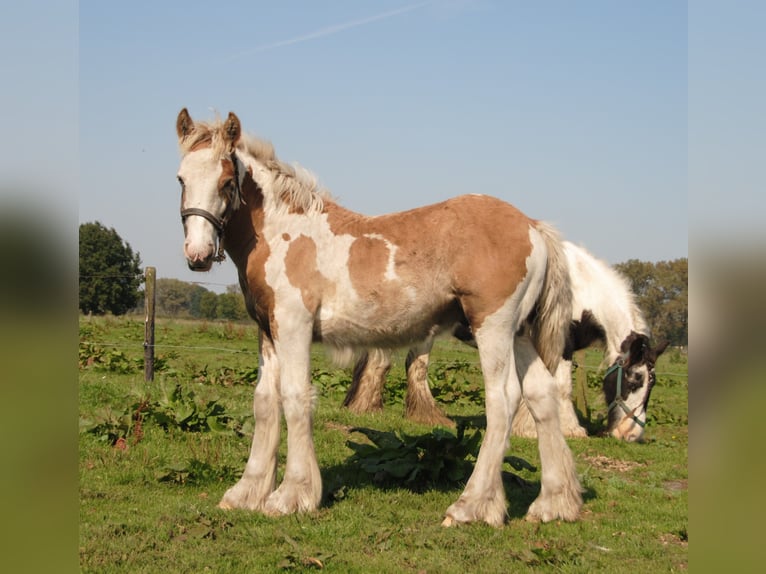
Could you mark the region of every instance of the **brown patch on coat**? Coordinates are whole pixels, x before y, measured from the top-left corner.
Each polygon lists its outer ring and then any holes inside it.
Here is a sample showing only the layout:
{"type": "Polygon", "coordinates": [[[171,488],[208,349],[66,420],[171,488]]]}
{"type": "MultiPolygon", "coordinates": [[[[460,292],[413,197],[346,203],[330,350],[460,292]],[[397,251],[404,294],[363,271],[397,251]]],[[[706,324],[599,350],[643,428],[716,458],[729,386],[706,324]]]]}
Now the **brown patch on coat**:
{"type": "Polygon", "coordinates": [[[331,294],[335,288],[334,284],[319,271],[317,260],[317,246],[313,239],[305,235],[300,235],[291,242],[286,253],[284,263],[285,273],[291,285],[300,289],[304,306],[312,315],[316,312],[321,302],[321,293],[331,294]]]}
{"type": "Polygon", "coordinates": [[[228,185],[235,185],[234,179],[235,175],[234,163],[229,158],[220,160],[222,171],[218,181],[218,186],[219,194],[228,185]]]}
{"type": "Polygon", "coordinates": [[[268,242],[258,240],[262,233],[264,220],[262,191],[252,178],[252,173],[249,169],[242,185],[243,198],[250,209],[241,209],[234,211],[226,230],[226,250],[239,271],[239,280],[248,312],[266,334],[274,340],[278,335],[278,327],[274,315],[274,304],[275,298],[273,290],[266,281],[265,264],[270,254],[268,242]]]}
{"type": "Polygon", "coordinates": [[[471,249],[464,249],[454,263],[454,273],[461,297],[461,301],[474,333],[480,328],[484,320],[499,309],[517,289],[528,273],[526,261],[532,250],[529,233],[535,222],[513,207],[495,199],[496,204],[465,205],[464,209],[470,213],[461,233],[467,236],[481,224],[482,233],[473,233],[470,243],[471,249]]]}
{"type": "Polygon", "coordinates": [[[385,275],[390,256],[389,247],[383,239],[364,236],[356,239],[350,246],[348,262],[348,270],[352,285],[355,291],[364,299],[372,298],[376,300],[387,279],[385,275]]]}
{"type": "MultiPolygon", "coordinates": [[[[485,318],[499,309],[516,290],[519,284],[527,275],[526,260],[532,249],[529,232],[536,222],[505,202],[489,196],[468,195],[408,211],[374,217],[361,216],[328,202],[326,209],[331,230],[336,234],[349,234],[358,238],[366,234],[379,234],[397,247],[394,271],[401,281],[422,290],[430,289],[438,300],[458,299],[474,331],[480,327],[485,318]],[[429,277],[423,277],[423,269],[429,269],[429,277]]],[[[373,285],[387,268],[381,264],[384,254],[387,265],[388,249],[382,241],[361,242],[357,239],[359,253],[369,251],[370,260],[358,259],[351,279],[360,285],[373,285]],[[370,272],[376,279],[363,278],[370,272]]]]}

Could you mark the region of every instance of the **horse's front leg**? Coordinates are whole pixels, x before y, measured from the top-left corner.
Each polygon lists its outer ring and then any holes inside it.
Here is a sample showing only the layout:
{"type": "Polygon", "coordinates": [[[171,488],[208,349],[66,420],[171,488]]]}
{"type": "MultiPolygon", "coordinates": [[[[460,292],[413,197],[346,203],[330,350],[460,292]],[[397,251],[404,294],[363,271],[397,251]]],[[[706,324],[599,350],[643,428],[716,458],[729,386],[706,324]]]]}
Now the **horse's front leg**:
{"type": "Polygon", "coordinates": [[[242,477],[234,486],[227,490],[219,504],[223,509],[240,508],[262,511],[269,495],[275,490],[277,455],[280,437],[280,423],[281,415],[279,391],[280,369],[273,342],[265,333],[261,332],[259,339],[259,366],[258,381],[255,389],[253,405],[255,424],[250,454],[242,477]]]}
{"type": "Polygon", "coordinates": [[[270,514],[287,514],[315,510],[320,504],[322,492],[322,482],[313,441],[313,412],[315,401],[315,394],[310,379],[310,355],[311,333],[310,327],[297,332],[283,333],[275,343],[280,362],[280,385],[282,405],[287,427],[287,456],[285,472],[282,483],[267,499],[264,510],[270,514]]]}
{"type": "Polygon", "coordinates": [[[457,523],[483,521],[493,526],[502,526],[507,516],[505,493],[502,482],[502,466],[509,439],[512,419],[518,406],[521,396],[520,384],[516,373],[512,348],[513,340],[505,328],[493,330],[482,328],[476,334],[485,385],[487,426],[474,469],[460,498],[448,508],[442,526],[450,526],[457,523]]]}

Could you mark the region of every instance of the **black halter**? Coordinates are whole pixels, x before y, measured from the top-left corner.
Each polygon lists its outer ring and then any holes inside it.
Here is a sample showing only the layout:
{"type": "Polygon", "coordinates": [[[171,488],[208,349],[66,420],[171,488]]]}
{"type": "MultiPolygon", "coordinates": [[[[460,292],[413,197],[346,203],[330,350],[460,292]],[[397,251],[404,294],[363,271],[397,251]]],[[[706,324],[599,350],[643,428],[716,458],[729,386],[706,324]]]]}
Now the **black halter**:
{"type": "Polygon", "coordinates": [[[239,163],[234,151],[229,158],[233,165],[234,173],[234,191],[228,199],[223,215],[219,217],[208,211],[198,208],[191,208],[181,209],[180,213],[182,222],[185,222],[186,218],[193,215],[202,217],[211,223],[216,230],[218,238],[218,249],[216,254],[213,258],[214,261],[219,262],[225,260],[224,243],[224,232],[226,225],[234,211],[244,202],[242,197],[241,188],[241,183],[239,169],[239,163]]]}

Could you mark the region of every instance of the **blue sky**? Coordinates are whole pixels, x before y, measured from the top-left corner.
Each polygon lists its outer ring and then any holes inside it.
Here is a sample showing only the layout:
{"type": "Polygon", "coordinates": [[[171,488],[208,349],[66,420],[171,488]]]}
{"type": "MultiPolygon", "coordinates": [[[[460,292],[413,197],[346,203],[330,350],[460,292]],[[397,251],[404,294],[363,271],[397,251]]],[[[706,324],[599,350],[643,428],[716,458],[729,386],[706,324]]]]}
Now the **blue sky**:
{"type": "Polygon", "coordinates": [[[139,0],[127,3],[79,1],[79,222],[97,220],[115,229],[160,276],[208,282],[213,290],[237,281],[233,265],[227,261],[205,276],[188,271],[183,258],[178,186],[174,178],[179,160],[174,125],[178,110],[187,106],[195,119],[236,111],[246,130],[273,142],[280,158],[311,169],[345,207],[370,215],[398,211],[468,193],[487,193],[511,202],[531,216],[553,222],[566,237],[612,263],[634,258],[651,261],[687,257],[687,8],[685,2],[658,0],[636,2],[544,0],[539,2],[488,0],[273,2],[233,2],[199,3],[139,0]]]}

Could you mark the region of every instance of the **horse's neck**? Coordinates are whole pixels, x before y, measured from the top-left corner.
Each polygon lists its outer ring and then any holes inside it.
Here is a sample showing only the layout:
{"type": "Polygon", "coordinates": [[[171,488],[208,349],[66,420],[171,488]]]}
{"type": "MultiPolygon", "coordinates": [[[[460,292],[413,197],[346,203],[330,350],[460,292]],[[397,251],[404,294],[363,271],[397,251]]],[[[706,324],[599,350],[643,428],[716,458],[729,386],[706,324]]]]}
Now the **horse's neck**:
{"type": "Polygon", "coordinates": [[[262,210],[263,196],[251,177],[246,177],[242,187],[243,202],[239,209],[234,213],[224,233],[224,248],[241,273],[246,267],[248,259],[251,253],[258,245],[258,239],[263,230],[263,215],[262,210]]]}
{"type": "Polygon", "coordinates": [[[583,249],[567,242],[566,251],[572,280],[573,294],[573,318],[579,320],[583,311],[589,310],[598,323],[603,327],[605,335],[606,358],[609,363],[613,362],[620,353],[620,345],[631,331],[646,332],[646,325],[635,303],[633,295],[624,279],[613,269],[605,263],[595,258],[583,249]]]}

